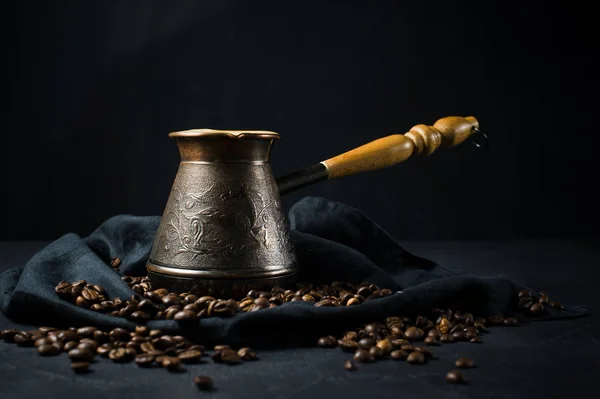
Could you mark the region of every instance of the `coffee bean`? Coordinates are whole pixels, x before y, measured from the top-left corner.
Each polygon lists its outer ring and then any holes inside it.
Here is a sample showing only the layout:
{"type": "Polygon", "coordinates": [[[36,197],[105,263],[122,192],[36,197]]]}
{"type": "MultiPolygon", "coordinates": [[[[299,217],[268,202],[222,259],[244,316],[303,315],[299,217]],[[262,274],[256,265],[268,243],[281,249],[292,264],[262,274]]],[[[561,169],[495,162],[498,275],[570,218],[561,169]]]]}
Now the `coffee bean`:
{"type": "Polygon", "coordinates": [[[68,351],[68,356],[71,360],[78,361],[91,361],[94,357],[94,353],[88,350],[83,350],[76,348],[68,351]]]}
{"type": "Polygon", "coordinates": [[[548,293],[544,291],[540,291],[539,294],[540,295],[539,300],[540,303],[545,303],[549,302],[549,298],[548,293]]]}
{"type": "Polygon", "coordinates": [[[347,352],[355,352],[358,347],[358,343],[355,341],[351,340],[347,338],[341,338],[343,339],[337,341],[338,347],[344,351],[347,352]]]}
{"type": "Polygon", "coordinates": [[[96,353],[101,356],[104,357],[108,357],[109,353],[113,348],[113,345],[109,343],[104,343],[106,344],[103,344],[96,349],[96,353]]]}
{"type": "Polygon", "coordinates": [[[364,349],[369,349],[376,344],[375,340],[374,340],[371,338],[363,338],[359,340],[358,343],[359,348],[364,349]]]}
{"type": "Polygon", "coordinates": [[[112,268],[117,268],[119,267],[121,263],[121,259],[117,257],[113,257],[111,260],[110,265],[112,268]]]}
{"type": "Polygon", "coordinates": [[[493,325],[499,325],[503,323],[504,319],[504,317],[500,315],[493,315],[488,317],[488,321],[493,325]]]}
{"type": "Polygon", "coordinates": [[[49,345],[53,343],[49,338],[45,337],[37,339],[34,343],[34,347],[38,348],[39,347],[43,345],[49,345]]]}
{"type": "Polygon", "coordinates": [[[111,330],[109,334],[111,341],[120,341],[125,342],[130,340],[130,332],[122,328],[114,328],[116,329],[111,330]]]}
{"type": "Polygon", "coordinates": [[[14,342],[14,338],[19,332],[18,330],[14,329],[7,329],[3,331],[2,332],[2,337],[5,341],[6,342],[10,343],[14,342]]]}
{"type": "Polygon", "coordinates": [[[384,353],[382,349],[377,346],[374,346],[369,349],[369,353],[376,359],[380,358],[384,356],[384,353]]]}
{"type": "Polygon", "coordinates": [[[457,341],[465,341],[467,340],[467,336],[465,332],[463,331],[457,331],[451,334],[451,336],[457,341]]]}
{"type": "Polygon", "coordinates": [[[344,364],[344,369],[348,371],[353,371],[357,369],[357,368],[354,363],[350,360],[346,360],[344,364]]]}
{"type": "Polygon", "coordinates": [[[168,307],[173,306],[181,306],[182,302],[180,298],[173,294],[169,294],[161,298],[163,304],[168,307]]]}
{"type": "Polygon", "coordinates": [[[398,349],[405,345],[409,343],[409,341],[405,339],[390,339],[390,341],[394,349],[398,349]]]}
{"type": "Polygon", "coordinates": [[[451,334],[444,334],[440,337],[440,341],[446,343],[451,343],[455,342],[455,339],[453,335],[451,334]]]}
{"type": "Polygon", "coordinates": [[[88,326],[86,327],[82,327],[77,329],[77,334],[82,337],[92,337],[94,333],[96,330],[96,328],[92,326],[88,326]]]}
{"type": "Polygon", "coordinates": [[[393,350],[393,346],[390,341],[391,340],[385,339],[381,340],[379,340],[376,345],[376,346],[380,348],[385,355],[388,355],[393,350]]]}
{"type": "Polygon", "coordinates": [[[472,337],[469,342],[474,343],[479,343],[483,342],[480,337],[476,336],[474,337],[472,337]]]}
{"type": "Polygon", "coordinates": [[[455,362],[455,366],[459,368],[470,368],[474,367],[474,361],[471,359],[464,357],[459,357],[455,362]]]}
{"type": "Polygon", "coordinates": [[[200,376],[195,376],[193,380],[194,383],[199,389],[204,390],[209,390],[213,389],[214,385],[212,378],[211,378],[207,376],[199,375],[200,376]]]}
{"type": "Polygon", "coordinates": [[[131,320],[138,322],[144,322],[150,320],[152,317],[149,313],[137,310],[137,311],[132,312],[130,316],[129,316],[131,320]]]}
{"type": "Polygon", "coordinates": [[[518,322],[516,318],[510,317],[508,317],[503,320],[503,324],[507,326],[514,326],[518,324],[518,322]]]}
{"type": "Polygon", "coordinates": [[[403,360],[407,358],[408,357],[408,353],[402,350],[395,350],[390,353],[391,358],[395,360],[403,360]]]}
{"type": "Polygon", "coordinates": [[[326,336],[318,339],[317,344],[319,346],[325,348],[331,348],[336,346],[337,340],[332,336],[326,336]]]}
{"type": "Polygon", "coordinates": [[[84,373],[89,371],[89,368],[90,362],[84,361],[76,361],[71,363],[71,369],[77,373],[84,373]]]}
{"type": "Polygon", "coordinates": [[[59,354],[61,352],[61,348],[59,344],[55,343],[51,344],[44,344],[37,347],[38,352],[40,356],[51,356],[59,354]]]}
{"type": "Polygon", "coordinates": [[[532,292],[530,290],[526,289],[519,291],[518,296],[520,298],[528,298],[532,296],[532,292]]]}
{"type": "Polygon", "coordinates": [[[367,350],[365,349],[359,348],[355,353],[353,357],[354,360],[361,363],[365,363],[374,362],[375,360],[374,356],[367,350]]]}
{"type": "Polygon", "coordinates": [[[463,374],[458,370],[454,370],[447,373],[445,378],[448,383],[458,384],[466,382],[465,381],[463,374]]]}
{"type": "Polygon", "coordinates": [[[529,297],[523,297],[522,299],[521,297],[518,303],[518,306],[522,308],[530,308],[533,304],[533,302],[531,298],[529,297]]]}
{"type": "Polygon", "coordinates": [[[429,348],[425,347],[418,346],[414,348],[415,350],[424,354],[426,358],[434,358],[434,354],[433,353],[429,348]]]}
{"type": "Polygon", "coordinates": [[[93,353],[95,353],[97,349],[98,346],[96,342],[95,341],[89,342],[82,342],[80,341],[76,348],[82,351],[89,351],[93,353]]]}
{"type": "Polygon", "coordinates": [[[23,332],[16,334],[13,339],[13,342],[20,346],[28,347],[29,346],[33,346],[34,342],[29,334],[24,333],[26,332],[23,332]]]}
{"type": "Polygon", "coordinates": [[[544,312],[544,308],[543,304],[538,302],[538,303],[533,304],[529,309],[531,313],[535,315],[539,315],[543,313],[544,312]]]}
{"type": "Polygon", "coordinates": [[[353,340],[354,341],[358,340],[358,335],[356,331],[350,331],[345,333],[343,339],[353,340]]]}
{"type": "Polygon", "coordinates": [[[411,364],[424,364],[425,362],[425,356],[422,352],[416,351],[410,353],[406,359],[407,362],[411,364]]]}
{"type": "Polygon", "coordinates": [[[151,366],[154,362],[155,361],[155,357],[154,356],[147,353],[137,355],[134,359],[136,364],[141,367],[147,367],[151,366]]]}
{"type": "Polygon", "coordinates": [[[438,343],[437,339],[433,336],[427,336],[426,338],[425,336],[424,343],[427,345],[434,346],[432,345],[437,345],[438,343]]]}
{"type": "Polygon", "coordinates": [[[126,348],[121,347],[119,348],[111,349],[108,355],[109,359],[115,362],[127,362],[128,360],[128,355],[126,349],[126,348]]]}
{"type": "Polygon", "coordinates": [[[197,318],[196,313],[189,310],[183,310],[178,312],[174,315],[173,319],[177,321],[187,321],[194,320],[197,318]]]}
{"type": "Polygon", "coordinates": [[[78,342],[76,341],[70,341],[66,343],[63,346],[62,350],[66,352],[67,352],[77,347],[78,346],[78,342]]]}
{"type": "Polygon", "coordinates": [[[352,306],[359,305],[360,303],[359,299],[355,298],[352,298],[347,301],[346,306],[352,306]]]}
{"type": "Polygon", "coordinates": [[[203,354],[201,351],[195,350],[185,350],[178,355],[178,357],[182,363],[196,363],[199,361],[203,354]]]}
{"type": "Polygon", "coordinates": [[[86,288],[82,290],[81,296],[86,300],[90,302],[94,302],[98,298],[98,294],[95,290],[86,288]]]}
{"type": "Polygon", "coordinates": [[[170,371],[175,371],[179,369],[181,363],[179,358],[170,356],[166,356],[161,359],[161,366],[166,369],[170,371]]]}
{"type": "Polygon", "coordinates": [[[407,329],[404,333],[407,339],[412,340],[419,340],[423,338],[425,334],[423,330],[419,328],[412,326],[407,329]]]}
{"type": "Polygon", "coordinates": [[[248,347],[245,347],[238,350],[238,354],[242,360],[255,360],[258,358],[256,352],[252,349],[248,347]]]}
{"type": "Polygon", "coordinates": [[[221,361],[229,365],[233,365],[242,363],[242,359],[241,358],[236,351],[230,349],[226,349],[220,352],[221,356],[221,361]]]}
{"type": "Polygon", "coordinates": [[[79,307],[87,307],[89,306],[89,302],[82,296],[78,296],[76,299],[76,305],[79,307]]]}

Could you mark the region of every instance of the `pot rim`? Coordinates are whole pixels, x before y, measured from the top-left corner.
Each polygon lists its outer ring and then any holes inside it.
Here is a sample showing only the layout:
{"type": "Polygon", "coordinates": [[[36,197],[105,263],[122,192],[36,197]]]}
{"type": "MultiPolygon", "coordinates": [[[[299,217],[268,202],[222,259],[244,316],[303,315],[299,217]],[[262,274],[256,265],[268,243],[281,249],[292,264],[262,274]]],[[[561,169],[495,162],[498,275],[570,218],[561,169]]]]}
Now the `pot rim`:
{"type": "Polygon", "coordinates": [[[234,139],[241,139],[245,138],[258,139],[279,139],[280,135],[276,132],[263,130],[221,130],[204,128],[206,129],[193,129],[173,132],[169,133],[169,137],[174,138],[184,138],[207,137],[215,137],[222,136],[234,139]]]}

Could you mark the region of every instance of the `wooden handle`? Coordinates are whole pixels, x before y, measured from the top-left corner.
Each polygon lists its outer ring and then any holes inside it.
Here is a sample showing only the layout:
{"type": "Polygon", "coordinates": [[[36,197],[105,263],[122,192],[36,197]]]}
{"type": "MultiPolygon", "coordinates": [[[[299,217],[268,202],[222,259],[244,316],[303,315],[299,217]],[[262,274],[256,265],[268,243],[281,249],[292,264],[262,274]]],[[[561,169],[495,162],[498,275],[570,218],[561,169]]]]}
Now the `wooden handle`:
{"type": "Polygon", "coordinates": [[[359,147],[321,162],[327,168],[329,179],[355,174],[360,172],[371,171],[390,166],[403,162],[415,155],[427,156],[431,154],[441,146],[448,147],[453,147],[461,143],[474,133],[479,126],[477,119],[471,116],[467,117],[450,116],[438,120],[433,126],[417,125],[413,127],[404,135],[396,134],[381,138],[359,147]]]}

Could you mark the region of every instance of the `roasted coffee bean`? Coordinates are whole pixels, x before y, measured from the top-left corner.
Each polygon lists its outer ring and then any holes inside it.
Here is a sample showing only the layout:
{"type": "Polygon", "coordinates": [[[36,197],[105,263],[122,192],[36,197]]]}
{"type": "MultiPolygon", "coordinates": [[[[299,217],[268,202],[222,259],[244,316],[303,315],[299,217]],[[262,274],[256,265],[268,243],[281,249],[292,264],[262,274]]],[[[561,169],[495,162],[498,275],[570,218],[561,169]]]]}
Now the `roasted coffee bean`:
{"type": "Polygon", "coordinates": [[[518,324],[518,322],[516,318],[510,317],[508,317],[503,320],[503,324],[507,326],[513,326],[518,324]]]}
{"type": "Polygon", "coordinates": [[[382,349],[376,346],[374,346],[369,349],[369,353],[376,359],[380,358],[384,356],[384,353],[382,349]]]}
{"type": "Polygon", "coordinates": [[[114,328],[116,329],[111,330],[109,334],[111,341],[120,341],[125,342],[130,340],[130,332],[122,328],[114,328]]]}
{"type": "Polygon", "coordinates": [[[458,370],[454,370],[447,373],[445,378],[448,383],[458,384],[460,383],[464,383],[465,381],[463,374],[458,370]]]}
{"type": "Polygon", "coordinates": [[[407,362],[411,364],[424,364],[425,362],[425,356],[422,352],[416,351],[410,353],[406,359],[407,362]]]}
{"type": "Polygon", "coordinates": [[[216,345],[215,347],[214,345],[213,351],[221,351],[227,349],[232,349],[228,346],[230,345],[216,345]]]}
{"type": "Polygon", "coordinates": [[[103,344],[96,349],[96,353],[101,356],[104,357],[108,357],[109,353],[113,348],[112,344],[108,343],[104,343],[106,344],[103,344]]]}
{"type": "Polygon", "coordinates": [[[238,354],[242,360],[255,360],[258,358],[256,352],[252,349],[248,347],[245,347],[238,350],[238,354]]]}
{"type": "Polygon", "coordinates": [[[526,289],[523,289],[525,290],[521,290],[518,294],[519,299],[520,298],[521,298],[527,297],[526,298],[532,297],[532,292],[526,289]]]}
{"type": "Polygon", "coordinates": [[[147,367],[151,366],[154,362],[155,361],[155,357],[154,356],[147,353],[137,355],[134,359],[136,364],[141,367],[147,367]]]}
{"type": "Polygon", "coordinates": [[[136,326],[135,329],[135,334],[139,336],[144,337],[148,336],[149,332],[149,331],[148,327],[144,326],[136,326]]]}
{"type": "Polygon", "coordinates": [[[69,351],[68,352],[68,356],[71,360],[78,361],[91,361],[94,357],[94,353],[88,350],[83,350],[76,348],[69,351]]]}
{"type": "Polygon", "coordinates": [[[173,294],[169,294],[161,298],[163,304],[168,307],[173,306],[180,306],[183,304],[182,303],[181,299],[177,296],[173,294]]]}
{"type": "Polygon", "coordinates": [[[179,369],[181,364],[181,362],[179,358],[172,356],[162,356],[160,360],[160,365],[164,368],[170,371],[175,371],[179,369]]]}
{"type": "Polygon", "coordinates": [[[554,308],[559,309],[564,309],[564,306],[559,302],[555,301],[551,301],[547,303],[554,308]]]}
{"type": "Polygon", "coordinates": [[[412,326],[407,329],[404,333],[407,339],[412,340],[418,340],[423,339],[423,338],[425,334],[423,330],[419,328],[412,326]]]}
{"type": "Polygon", "coordinates": [[[457,341],[465,341],[467,340],[467,336],[465,332],[463,331],[457,331],[451,334],[451,336],[457,341]]]}
{"type": "Polygon", "coordinates": [[[2,332],[2,337],[5,341],[6,342],[10,343],[14,342],[14,338],[19,332],[18,330],[14,329],[7,329],[3,331],[2,332]]]}
{"type": "Polygon", "coordinates": [[[98,298],[98,294],[96,291],[92,289],[84,288],[82,291],[81,295],[86,301],[93,302],[97,300],[98,298]]]}
{"type": "Polygon", "coordinates": [[[89,371],[89,368],[90,362],[84,361],[76,361],[71,363],[71,369],[77,373],[84,373],[89,371]]]}
{"type": "Polygon", "coordinates": [[[522,308],[530,308],[533,304],[532,298],[528,297],[524,297],[519,299],[518,306],[522,308]]]}
{"type": "Polygon", "coordinates": [[[64,342],[77,341],[79,340],[79,336],[74,332],[67,330],[60,332],[57,337],[59,339],[64,342]]]}
{"type": "Polygon", "coordinates": [[[464,325],[459,323],[459,324],[454,325],[454,326],[450,331],[450,333],[453,333],[459,331],[464,331],[465,327],[464,325]]]}
{"type": "Polygon", "coordinates": [[[349,331],[345,333],[343,339],[345,339],[354,340],[354,341],[358,340],[358,333],[355,331],[349,331]]]}
{"type": "Polygon", "coordinates": [[[70,341],[66,343],[63,346],[62,350],[66,352],[67,352],[77,347],[78,346],[78,342],[76,341],[70,341]]]}
{"type": "Polygon", "coordinates": [[[203,354],[201,351],[195,350],[186,350],[178,354],[178,357],[182,363],[196,363],[199,361],[203,354]]]}
{"type": "Polygon", "coordinates": [[[88,301],[82,296],[78,296],[76,299],[76,305],[79,307],[87,307],[90,305],[88,301]]]}
{"type": "Polygon", "coordinates": [[[196,313],[189,310],[184,310],[177,312],[173,317],[174,320],[179,321],[186,321],[195,320],[197,317],[196,313]]]}
{"type": "Polygon", "coordinates": [[[59,354],[61,352],[61,348],[59,344],[55,343],[51,344],[44,344],[37,347],[38,352],[40,356],[51,356],[59,354]]]}
{"type": "Polygon", "coordinates": [[[424,354],[426,358],[434,358],[434,354],[433,353],[429,348],[420,346],[418,346],[414,348],[415,350],[424,354]]]}
{"type": "Polygon", "coordinates": [[[338,347],[344,351],[347,352],[355,352],[358,347],[358,343],[355,341],[346,338],[342,338],[342,339],[337,341],[338,347]]]}
{"type": "Polygon", "coordinates": [[[375,340],[374,340],[371,338],[363,338],[359,340],[358,343],[359,348],[364,349],[369,349],[376,344],[375,340]]]}
{"type": "Polygon", "coordinates": [[[427,345],[434,346],[432,345],[437,345],[438,343],[437,339],[433,336],[427,336],[426,338],[425,336],[424,343],[427,345]]]}
{"type": "Polygon", "coordinates": [[[399,324],[397,325],[392,326],[390,330],[391,334],[400,337],[405,337],[405,334],[403,330],[402,331],[403,325],[399,324]]]}
{"type": "Polygon", "coordinates": [[[154,347],[161,350],[164,350],[170,347],[175,347],[176,343],[172,336],[168,335],[163,335],[155,340],[153,343],[154,347]]]}
{"type": "Polygon", "coordinates": [[[474,343],[481,343],[482,341],[480,337],[476,336],[474,337],[472,337],[469,341],[469,342],[474,343]]]}
{"type": "Polygon", "coordinates": [[[221,351],[221,358],[222,362],[227,364],[229,365],[233,365],[242,363],[242,359],[241,358],[236,351],[229,349],[230,350],[225,350],[221,351]]]}
{"type": "Polygon", "coordinates": [[[549,298],[548,294],[544,291],[540,291],[539,294],[540,295],[539,300],[540,303],[545,303],[549,302],[549,298]]]}
{"type": "Polygon", "coordinates": [[[344,369],[347,371],[353,371],[357,369],[357,368],[354,363],[350,360],[346,360],[344,364],[344,369]]]}
{"type": "Polygon", "coordinates": [[[155,314],[157,310],[157,308],[151,300],[147,299],[143,299],[138,303],[137,308],[138,311],[142,311],[151,314],[155,314]]]}
{"type": "Polygon", "coordinates": [[[379,340],[376,345],[378,347],[382,350],[385,355],[388,355],[393,350],[393,346],[390,341],[391,340],[385,339],[381,339],[383,340],[379,340]]]}
{"type": "Polygon", "coordinates": [[[356,298],[352,298],[347,301],[346,306],[353,306],[358,305],[360,304],[360,300],[356,298]]]}
{"type": "Polygon", "coordinates": [[[474,361],[471,359],[464,357],[459,357],[455,362],[455,366],[459,368],[470,368],[474,367],[474,361]]]}
{"type": "Polygon", "coordinates": [[[336,338],[332,336],[326,336],[318,339],[317,344],[319,346],[325,348],[331,348],[336,346],[337,342],[336,338]]]}
{"type": "Polygon", "coordinates": [[[26,332],[23,332],[16,334],[13,339],[13,342],[20,346],[33,346],[34,342],[29,334],[25,333],[26,332]]]}
{"type": "Polygon", "coordinates": [[[395,360],[403,360],[407,358],[408,357],[408,353],[402,350],[395,350],[390,353],[391,358],[395,360]]]}
{"type": "Polygon", "coordinates": [[[353,357],[354,360],[358,362],[365,363],[374,362],[375,360],[374,356],[368,350],[360,348],[355,353],[353,357]]]}
{"type": "Polygon", "coordinates": [[[447,318],[443,317],[440,321],[438,327],[439,330],[442,335],[444,334],[448,334],[453,326],[451,322],[447,318]]]}
{"type": "Polygon", "coordinates": [[[38,348],[39,347],[43,345],[49,345],[53,343],[50,338],[44,337],[42,338],[40,338],[35,341],[34,342],[34,347],[38,348]]]}
{"type": "Polygon", "coordinates": [[[111,260],[110,265],[112,268],[117,268],[119,267],[121,263],[121,259],[117,257],[113,257],[111,260]]]}
{"type": "Polygon", "coordinates": [[[193,380],[194,383],[199,389],[207,391],[213,389],[214,385],[212,378],[211,378],[207,376],[199,375],[200,376],[195,376],[193,380]]]}
{"type": "Polygon", "coordinates": [[[493,325],[499,325],[503,323],[504,319],[504,317],[500,315],[491,315],[493,316],[489,316],[488,319],[489,323],[493,325]]]}
{"type": "Polygon", "coordinates": [[[455,342],[455,338],[450,334],[444,334],[440,336],[440,341],[446,343],[451,343],[455,342]]]}
{"type": "Polygon", "coordinates": [[[95,353],[97,349],[98,346],[96,342],[95,341],[89,342],[84,342],[80,341],[76,348],[83,351],[89,351],[95,353]]]}
{"type": "Polygon", "coordinates": [[[138,322],[144,322],[150,320],[152,317],[149,313],[141,311],[137,310],[139,311],[135,311],[129,316],[131,320],[138,322]]]}
{"type": "Polygon", "coordinates": [[[538,303],[533,304],[529,309],[531,313],[535,315],[539,315],[543,313],[544,312],[544,308],[543,304],[538,302],[538,303]]]}

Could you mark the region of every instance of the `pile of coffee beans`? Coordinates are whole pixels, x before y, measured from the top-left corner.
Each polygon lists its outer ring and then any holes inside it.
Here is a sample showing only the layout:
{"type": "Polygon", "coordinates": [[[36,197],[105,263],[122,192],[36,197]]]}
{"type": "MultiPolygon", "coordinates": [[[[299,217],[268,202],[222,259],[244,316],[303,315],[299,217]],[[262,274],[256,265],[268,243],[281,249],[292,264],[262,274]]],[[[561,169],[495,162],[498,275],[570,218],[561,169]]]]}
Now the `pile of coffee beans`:
{"type": "MultiPolygon", "coordinates": [[[[30,331],[6,330],[0,332],[0,339],[20,346],[36,348],[40,356],[55,356],[66,353],[75,372],[80,373],[88,371],[96,356],[107,358],[116,363],[134,362],[140,367],[161,367],[169,371],[183,371],[183,365],[202,362],[208,351],[201,343],[192,341],[183,336],[172,336],[157,330],[151,330],[142,324],[150,320],[174,320],[185,322],[211,317],[231,317],[240,312],[252,312],[279,306],[283,303],[297,301],[313,302],[315,306],[357,306],[366,301],[391,295],[393,291],[367,283],[355,285],[345,282],[334,282],[329,285],[299,284],[295,290],[286,290],[276,287],[269,291],[250,291],[239,301],[205,296],[199,297],[190,293],[173,293],[163,289],[153,289],[147,277],[122,276],[123,281],[129,285],[135,293],[130,299],[109,298],[104,287],[83,280],[74,282],[60,282],[55,288],[56,293],[63,299],[82,307],[114,316],[127,318],[139,324],[133,332],[118,327],[107,332],[93,326],[60,330],[49,326],[30,331]]],[[[315,345],[324,348],[336,348],[352,354],[352,358],[345,361],[343,366],[346,371],[358,371],[357,363],[372,363],[385,358],[420,366],[436,356],[430,347],[457,342],[480,343],[482,334],[487,333],[490,326],[513,326],[519,324],[515,318],[498,315],[482,317],[449,309],[433,309],[427,314],[415,316],[391,315],[385,319],[360,326],[339,336],[330,335],[319,338],[315,345]]],[[[234,349],[226,345],[216,345],[209,357],[215,363],[234,365],[259,359],[256,352],[249,347],[234,349]]],[[[518,306],[533,316],[544,314],[546,306],[562,308],[559,303],[550,301],[547,293],[524,290],[518,293],[518,306]]],[[[446,380],[450,383],[465,383],[465,378],[459,370],[474,367],[473,360],[462,357],[454,361],[456,369],[447,373],[446,380]]],[[[209,376],[195,376],[194,383],[201,389],[213,389],[214,383],[209,376]]],[[[116,258],[110,263],[114,270],[119,267],[120,261],[116,258]]]]}

